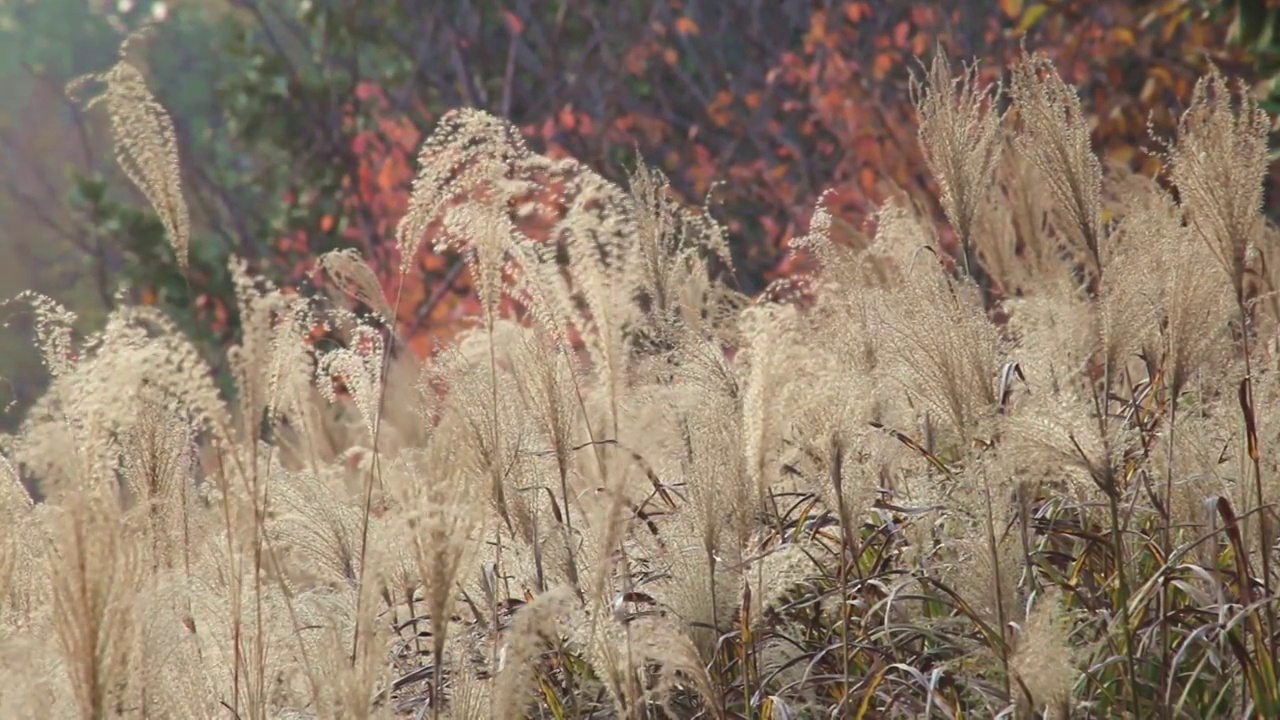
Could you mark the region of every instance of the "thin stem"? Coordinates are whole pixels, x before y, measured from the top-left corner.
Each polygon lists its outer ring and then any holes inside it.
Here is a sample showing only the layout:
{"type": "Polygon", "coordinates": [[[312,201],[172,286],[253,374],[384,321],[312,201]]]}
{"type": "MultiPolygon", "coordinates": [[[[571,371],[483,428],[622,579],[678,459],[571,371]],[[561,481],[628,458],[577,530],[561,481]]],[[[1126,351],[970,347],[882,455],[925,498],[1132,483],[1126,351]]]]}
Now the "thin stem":
{"type": "Polygon", "coordinates": [[[983,476],[983,487],[986,509],[985,515],[986,537],[993,570],[994,592],[998,622],[1000,630],[999,637],[1000,642],[998,647],[1003,671],[1003,687],[1006,698],[1012,699],[1008,649],[1005,640],[1005,634],[1007,626],[1007,617],[1003,594],[1003,580],[994,521],[993,503],[989,480],[984,471],[983,476]]]}
{"type": "MultiPolygon", "coordinates": [[[[1165,566],[1168,567],[1173,550],[1172,537],[1173,507],[1173,479],[1174,445],[1178,398],[1175,392],[1171,399],[1170,418],[1166,452],[1166,477],[1164,499],[1164,524],[1162,542],[1162,549],[1165,566]]],[[[1171,690],[1172,676],[1170,672],[1171,652],[1169,619],[1171,600],[1169,576],[1166,572],[1161,584],[1161,649],[1162,661],[1160,666],[1161,684],[1167,694],[1171,690]]],[[[1171,710],[1167,702],[1161,705],[1161,716],[1166,718],[1171,717],[1171,710]]]]}
{"type": "Polygon", "coordinates": [[[1105,466],[1099,484],[1107,494],[1113,547],[1117,572],[1117,600],[1123,635],[1123,641],[1128,677],[1128,692],[1134,718],[1141,717],[1139,697],[1136,688],[1137,681],[1136,662],[1130,635],[1131,622],[1128,604],[1129,600],[1129,586],[1126,568],[1126,555],[1120,515],[1121,490],[1112,459],[1112,448],[1109,433],[1109,406],[1112,390],[1111,362],[1104,357],[1102,393],[1100,397],[1095,393],[1094,399],[1103,451],[1105,466]]]}
{"type": "MultiPolygon", "coordinates": [[[[389,372],[391,354],[389,341],[383,349],[383,355],[380,371],[379,398],[371,441],[372,442],[373,462],[365,481],[361,526],[361,535],[359,557],[360,566],[357,572],[356,618],[361,613],[364,594],[361,590],[364,582],[374,482],[382,483],[381,468],[381,455],[379,451],[379,441],[385,405],[387,380],[389,372]]],[[[395,322],[398,317],[403,294],[404,275],[398,285],[390,323],[389,333],[393,342],[396,332],[395,322]]],[[[357,656],[359,637],[358,630],[353,630],[351,661],[354,667],[357,656]]]]}
{"type": "Polygon", "coordinates": [[[1129,679],[1128,688],[1134,718],[1141,717],[1139,697],[1136,688],[1137,673],[1135,660],[1130,636],[1129,587],[1127,578],[1123,535],[1121,529],[1119,507],[1119,492],[1114,486],[1108,496],[1112,539],[1117,571],[1118,588],[1117,592],[1122,635],[1129,679]]]}
{"type": "Polygon", "coordinates": [[[1237,303],[1241,326],[1242,349],[1245,366],[1244,396],[1248,439],[1248,450],[1252,465],[1252,473],[1258,511],[1263,586],[1268,600],[1264,605],[1267,621],[1268,648],[1271,658],[1275,658],[1277,649],[1276,621],[1272,590],[1271,554],[1273,545],[1269,512],[1265,501],[1262,483],[1262,475],[1256,429],[1258,425],[1257,410],[1252,387],[1253,378],[1250,347],[1248,313],[1244,299],[1238,296],[1237,303]]]}

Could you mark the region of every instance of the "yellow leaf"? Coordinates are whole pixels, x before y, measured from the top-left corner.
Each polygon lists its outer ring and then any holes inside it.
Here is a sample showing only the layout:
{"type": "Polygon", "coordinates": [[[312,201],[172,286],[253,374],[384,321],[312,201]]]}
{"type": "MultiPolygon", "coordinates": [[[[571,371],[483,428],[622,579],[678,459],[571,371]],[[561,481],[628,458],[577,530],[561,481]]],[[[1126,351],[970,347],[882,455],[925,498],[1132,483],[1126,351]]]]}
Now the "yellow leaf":
{"type": "Polygon", "coordinates": [[[1024,5],[1023,0],[999,0],[999,6],[1007,18],[1014,19],[1021,15],[1024,5]]]}
{"type": "Polygon", "coordinates": [[[1037,3],[1026,9],[1016,27],[1015,32],[1019,34],[1023,34],[1032,27],[1047,13],[1049,9],[1048,5],[1041,3],[1037,3]]]}
{"type": "Polygon", "coordinates": [[[1124,46],[1131,47],[1135,44],[1136,40],[1134,32],[1130,29],[1126,27],[1115,27],[1110,30],[1111,39],[1116,43],[1124,46]]]}
{"type": "Polygon", "coordinates": [[[871,703],[875,697],[875,691],[884,678],[890,667],[887,665],[882,667],[873,675],[867,688],[864,692],[862,701],[859,705],[855,720],[861,720],[866,717],[871,708],[871,703]]]}

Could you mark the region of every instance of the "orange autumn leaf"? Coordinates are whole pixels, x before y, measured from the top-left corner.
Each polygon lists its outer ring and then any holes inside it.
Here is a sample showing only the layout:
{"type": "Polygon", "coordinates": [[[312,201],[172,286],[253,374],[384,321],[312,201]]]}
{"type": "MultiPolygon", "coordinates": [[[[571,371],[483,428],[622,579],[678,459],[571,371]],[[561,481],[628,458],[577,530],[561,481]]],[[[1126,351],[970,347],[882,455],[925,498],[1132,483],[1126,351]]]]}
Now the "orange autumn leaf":
{"type": "Polygon", "coordinates": [[[933,24],[936,19],[936,9],[926,4],[918,4],[911,7],[910,14],[910,18],[912,23],[918,26],[927,26],[933,24]]]}
{"type": "Polygon", "coordinates": [[[859,173],[859,182],[863,191],[869,194],[874,193],[878,184],[874,169],[868,166],[864,166],[859,173]]]}
{"type": "Polygon", "coordinates": [[[397,171],[393,163],[389,162],[384,162],[379,169],[376,182],[377,189],[383,192],[388,192],[393,190],[405,177],[397,171]]]}
{"type": "Polygon", "coordinates": [[[675,28],[677,33],[682,36],[690,36],[695,37],[700,34],[700,29],[696,22],[687,16],[680,16],[675,22],[675,28]]]}
{"type": "Polygon", "coordinates": [[[920,57],[926,54],[932,40],[929,35],[923,32],[918,32],[912,37],[911,50],[913,55],[920,57]]]}
{"type": "Polygon", "coordinates": [[[707,113],[710,118],[712,123],[718,127],[725,127],[732,121],[732,115],[730,108],[733,98],[729,90],[721,90],[715,97],[707,108],[707,113]]]}
{"type": "Polygon", "coordinates": [[[882,80],[887,77],[894,64],[894,58],[888,53],[881,53],[876,56],[873,66],[873,75],[878,80],[882,80]]]}
{"type": "Polygon", "coordinates": [[[568,131],[572,131],[576,126],[576,118],[572,106],[565,106],[560,111],[558,115],[558,124],[560,129],[568,131]]]}
{"type": "Polygon", "coordinates": [[[845,7],[845,16],[850,23],[856,24],[865,18],[870,16],[871,12],[869,5],[865,2],[853,2],[845,7]]]}
{"type": "Polygon", "coordinates": [[[1024,4],[1023,0],[1000,0],[999,5],[1006,18],[1010,20],[1015,20],[1020,16],[1023,10],[1024,4]]]}
{"type": "Polygon", "coordinates": [[[904,20],[898,23],[895,27],[893,33],[893,45],[897,48],[906,48],[909,42],[911,27],[910,23],[904,20]]]}
{"type": "Polygon", "coordinates": [[[826,14],[820,10],[815,10],[810,17],[810,28],[804,39],[804,47],[806,52],[811,53],[815,51],[818,46],[824,44],[827,39],[826,14]]]}
{"type": "Polygon", "coordinates": [[[513,35],[520,35],[524,32],[525,25],[522,19],[512,11],[507,10],[502,13],[505,22],[508,28],[513,35]]]}

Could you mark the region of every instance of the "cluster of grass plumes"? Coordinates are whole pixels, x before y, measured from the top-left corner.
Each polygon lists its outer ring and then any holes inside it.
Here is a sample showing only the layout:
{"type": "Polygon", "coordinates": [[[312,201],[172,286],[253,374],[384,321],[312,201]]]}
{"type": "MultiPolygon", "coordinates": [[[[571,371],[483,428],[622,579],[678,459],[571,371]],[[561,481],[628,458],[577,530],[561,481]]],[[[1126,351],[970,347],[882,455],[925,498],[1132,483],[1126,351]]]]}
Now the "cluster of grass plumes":
{"type": "MultiPolygon", "coordinates": [[[[928,220],[905,202],[886,206],[859,247],[833,243],[822,209],[797,247],[819,261],[799,291],[743,298],[721,279],[732,264],[722,230],[706,212],[675,203],[658,173],[642,167],[624,190],[578,164],[533,155],[504,123],[472,110],[451,114],[426,144],[399,248],[407,258],[424,239],[466,256],[483,311],[457,343],[424,363],[406,356],[387,322],[397,311],[358,256],[340,251],[318,264],[365,312],[279,290],[235,265],[244,340],[229,352],[238,385],[234,403],[220,397],[196,351],[152,308],[120,307],[100,333],[76,343],[69,314],[50,299],[28,295],[52,386],[17,434],[3,439],[0,550],[0,717],[430,718],[1209,717],[1280,715],[1272,499],[1280,490],[1280,326],[1271,259],[1280,239],[1260,213],[1268,118],[1216,73],[1203,81],[1167,154],[1172,188],[1104,166],[1090,152],[1087,122],[1076,98],[1045,61],[1031,56],[1013,69],[1010,111],[999,112],[1003,92],[938,61],[915,91],[927,155],[961,246],[947,259],[928,220]],[[524,238],[514,219],[535,212],[555,218],[550,243],[524,238]],[[528,202],[539,182],[564,188],[553,208],[528,202]],[[317,325],[337,343],[312,342],[317,325]]],[[[127,145],[143,179],[168,177],[164,133],[139,132],[127,145]]],[[[123,100],[144,92],[132,72],[99,77],[123,100]]],[[[184,218],[179,196],[165,189],[162,215],[184,218]]]]}

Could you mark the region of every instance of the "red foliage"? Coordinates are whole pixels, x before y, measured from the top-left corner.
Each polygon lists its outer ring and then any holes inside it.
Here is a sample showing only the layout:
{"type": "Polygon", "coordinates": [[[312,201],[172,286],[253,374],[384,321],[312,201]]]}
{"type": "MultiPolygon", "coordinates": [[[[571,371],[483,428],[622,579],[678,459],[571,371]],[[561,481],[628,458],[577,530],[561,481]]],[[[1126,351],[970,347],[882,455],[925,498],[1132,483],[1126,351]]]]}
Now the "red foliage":
{"type": "MultiPolygon", "coordinates": [[[[722,181],[714,196],[733,239],[750,291],[800,270],[805,261],[787,253],[789,241],[804,231],[819,196],[838,219],[837,232],[861,227],[876,207],[898,192],[921,199],[936,213],[944,242],[951,236],[931,199],[935,195],[916,140],[914,114],[905,89],[909,71],[938,44],[956,56],[956,45],[980,44],[984,78],[997,81],[1022,42],[1054,58],[1065,80],[1077,86],[1094,121],[1096,146],[1110,159],[1154,175],[1160,168],[1159,158],[1145,151],[1149,126],[1166,137],[1172,131],[1176,109],[1205,67],[1205,48],[1223,48],[1226,28],[1196,19],[1182,0],[1033,3],[1006,0],[978,16],[964,3],[913,4],[844,0],[810,11],[807,31],[750,85],[728,81],[707,95],[702,107],[678,109],[693,121],[681,130],[673,124],[671,108],[634,103],[615,112],[607,105],[567,102],[548,114],[519,123],[522,134],[539,150],[554,157],[570,154],[609,174],[613,148],[637,148],[692,200],[700,200],[722,181]]],[[[400,300],[397,320],[415,351],[426,354],[478,309],[458,260],[420,248],[402,286],[390,238],[407,205],[416,149],[436,115],[418,107],[412,116],[394,112],[385,92],[371,81],[359,84],[347,115],[354,132],[351,148],[359,163],[341,203],[343,217],[320,216],[317,228],[341,227],[344,239],[361,248],[382,279],[390,301],[400,300]],[[358,117],[371,121],[355,132],[358,117]]],[[[697,53],[712,31],[671,2],[671,11],[618,51],[619,71],[637,86],[689,82],[683,62],[705,60],[697,53]]],[[[525,219],[520,229],[535,238],[546,234],[548,218],[525,219]]],[[[523,33],[527,19],[506,11],[500,17],[513,36],[523,33]]],[[[1244,72],[1225,51],[1212,53],[1213,60],[1231,72],[1244,72]]],[[[282,249],[296,250],[306,237],[282,238],[282,249]]]]}

